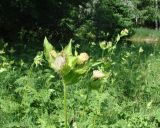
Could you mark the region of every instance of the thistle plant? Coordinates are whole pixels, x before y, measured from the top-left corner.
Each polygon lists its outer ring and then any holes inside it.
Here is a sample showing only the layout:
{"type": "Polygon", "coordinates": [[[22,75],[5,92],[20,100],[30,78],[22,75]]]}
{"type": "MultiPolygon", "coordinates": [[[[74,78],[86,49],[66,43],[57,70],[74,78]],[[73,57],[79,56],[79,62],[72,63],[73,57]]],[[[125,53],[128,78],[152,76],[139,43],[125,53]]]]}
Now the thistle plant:
{"type": "Polygon", "coordinates": [[[72,52],[72,40],[70,40],[69,44],[63,49],[61,50],[63,51],[57,52],[56,50],[48,41],[46,37],[44,40],[44,53],[45,57],[48,62],[50,67],[59,75],[63,84],[64,98],[64,108],[65,128],[67,128],[68,125],[67,120],[67,89],[69,85],[77,83],[78,81],[81,77],[84,74],[89,70],[86,64],[87,60],[88,62],[89,57],[87,53],[80,53],[79,56],[76,50],[74,54],[72,52]]]}

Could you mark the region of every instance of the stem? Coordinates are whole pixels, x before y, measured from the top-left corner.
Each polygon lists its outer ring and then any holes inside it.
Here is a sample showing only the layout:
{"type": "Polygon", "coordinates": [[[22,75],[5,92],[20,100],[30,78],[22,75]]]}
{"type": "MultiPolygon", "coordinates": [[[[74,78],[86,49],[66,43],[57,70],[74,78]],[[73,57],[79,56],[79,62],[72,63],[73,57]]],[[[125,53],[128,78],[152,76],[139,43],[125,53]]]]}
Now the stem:
{"type": "Polygon", "coordinates": [[[64,93],[64,110],[65,124],[65,128],[67,128],[67,87],[63,81],[64,93]]]}
{"type": "Polygon", "coordinates": [[[102,50],[102,58],[103,60],[105,50],[102,50]]]}

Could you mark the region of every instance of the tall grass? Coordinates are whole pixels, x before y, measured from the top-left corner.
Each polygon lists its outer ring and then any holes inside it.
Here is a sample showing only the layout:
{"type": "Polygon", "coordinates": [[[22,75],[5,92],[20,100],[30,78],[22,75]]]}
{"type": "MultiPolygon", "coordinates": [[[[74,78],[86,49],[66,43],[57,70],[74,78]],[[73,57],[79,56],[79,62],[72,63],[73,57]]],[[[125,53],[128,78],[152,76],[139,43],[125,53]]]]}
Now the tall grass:
{"type": "MultiPolygon", "coordinates": [[[[85,45],[85,49],[87,49],[91,59],[91,63],[95,61],[99,62],[103,61],[104,63],[99,65],[98,68],[104,71],[110,72],[109,78],[108,78],[101,84],[98,83],[94,88],[91,89],[89,79],[92,74],[90,73],[86,75],[75,84],[68,86],[68,97],[67,101],[68,107],[68,119],[67,121],[70,128],[157,128],[160,123],[160,111],[159,107],[160,99],[160,73],[159,69],[160,65],[160,52],[159,46],[148,45],[146,44],[134,45],[136,44],[128,45],[124,44],[118,45],[114,53],[109,51],[105,51],[102,58],[102,51],[98,44],[94,45],[85,45]]],[[[20,61],[10,62],[15,59],[10,57],[6,54],[1,54],[0,57],[0,99],[0,128],[64,128],[63,93],[63,87],[59,77],[54,71],[49,68],[47,63],[42,59],[40,54],[34,59],[32,64],[26,62],[20,61]]],[[[98,67],[94,66],[95,70],[98,67]]]]}
{"type": "Polygon", "coordinates": [[[138,28],[134,29],[134,35],[129,39],[134,42],[145,43],[156,43],[160,42],[160,31],[158,30],[151,29],[147,28],[138,28]]]}

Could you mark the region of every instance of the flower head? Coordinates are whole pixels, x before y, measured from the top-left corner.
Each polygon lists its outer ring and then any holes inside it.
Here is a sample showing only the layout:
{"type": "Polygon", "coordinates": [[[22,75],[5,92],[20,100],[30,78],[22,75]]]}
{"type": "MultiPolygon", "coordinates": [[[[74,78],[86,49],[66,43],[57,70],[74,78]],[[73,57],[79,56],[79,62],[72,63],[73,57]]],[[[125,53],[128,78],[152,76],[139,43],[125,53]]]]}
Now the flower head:
{"type": "Polygon", "coordinates": [[[80,64],[84,64],[89,58],[88,54],[86,53],[81,53],[78,57],[78,62],[76,63],[80,64]]]}
{"type": "Polygon", "coordinates": [[[101,49],[105,50],[107,47],[107,42],[105,41],[101,41],[103,42],[99,42],[101,43],[99,44],[101,49]]]}
{"type": "Polygon", "coordinates": [[[92,78],[95,79],[99,79],[104,77],[105,75],[102,71],[96,70],[95,71],[94,69],[92,78]]]}
{"type": "Polygon", "coordinates": [[[129,32],[128,29],[123,29],[121,32],[121,36],[127,36],[129,32]]]}
{"type": "Polygon", "coordinates": [[[142,53],[144,51],[142,47],[139,48],[139,53],[142,53]]]}
{"type": "Polygon", "coordinates": [[[51,67],[55,69],[56,72],[57,70],[57,72],[61,70],[66,63],[66,58],[63,56],[59,56],[55,58],[55,60],[51,65],[51,67]]]}

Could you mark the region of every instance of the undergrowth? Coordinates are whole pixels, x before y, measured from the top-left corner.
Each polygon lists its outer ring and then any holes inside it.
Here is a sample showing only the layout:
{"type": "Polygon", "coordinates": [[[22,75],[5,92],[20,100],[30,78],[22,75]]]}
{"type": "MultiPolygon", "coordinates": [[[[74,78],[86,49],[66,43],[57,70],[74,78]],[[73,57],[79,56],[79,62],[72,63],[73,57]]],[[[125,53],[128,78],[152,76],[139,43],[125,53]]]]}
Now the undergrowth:
{"type": "Polygon", "coordinates": [[[159,43],[160,41],[160,31],[158,30],[151,29],[147,28],[138,28],[134,29],[135,33],[130,37],[130,40],[135,43],[146,43],[150,44],[155,43],[159,43]]]}
{"type": "MultiPolygon", "coordinates": [[[[149,45],[135,45],[133,44],[129,45],[125,43],[114,45],[114,42],[101,42],[101,45],[93,43],[89,43],[85,48],[90,57],[89,63],[93,68],[84,75],[74,84],[68,85],[67,108],[68,114],[67,125],[71,128],[158,128],[160,124],[160,111],[159,107],[160,97],[160,59],[159,46],[149,45]],[[92,76],[92,70],[100,70],[104,72],[108,72],[109,76],[101,83],[96,83],[95,79],[95,84],[91,85],[89,81],[92,76]]],[[[23,61],[24,57],[16,61],[12,52],[10,54],[7,46],[3,41],[4,46],[0,51],[0,128],[62,128],[65,124],[63,106],[63,88],[61,78],[56,72],[48,67],[48,64],[44,58],[42,52],[38,52],[36,57],[32,60],[32,64],[23,61]]],[[[76,45],[76,48],[78,52],[84,51],[76,45]]],[[[27,55],[29,59],[29,55],[27,55]]]]}

